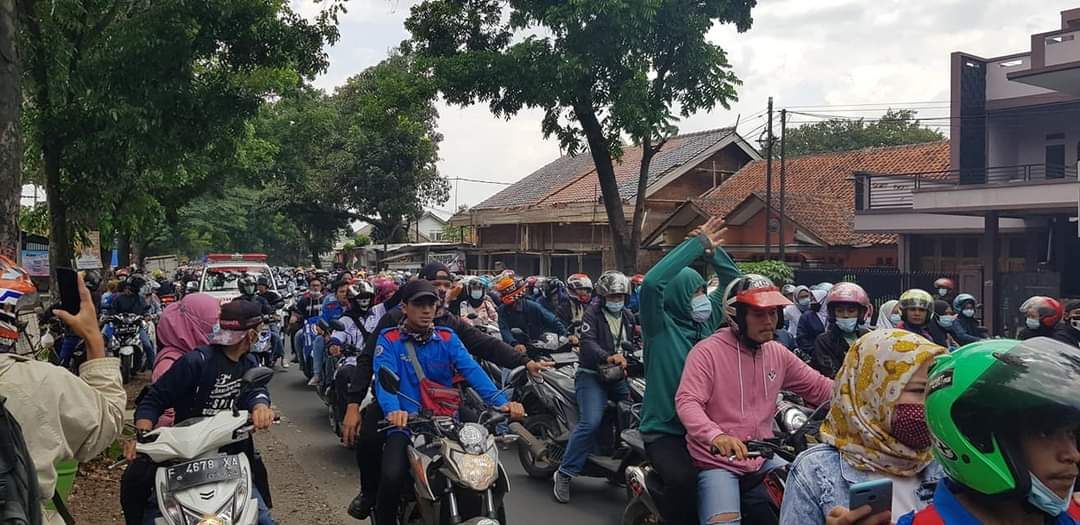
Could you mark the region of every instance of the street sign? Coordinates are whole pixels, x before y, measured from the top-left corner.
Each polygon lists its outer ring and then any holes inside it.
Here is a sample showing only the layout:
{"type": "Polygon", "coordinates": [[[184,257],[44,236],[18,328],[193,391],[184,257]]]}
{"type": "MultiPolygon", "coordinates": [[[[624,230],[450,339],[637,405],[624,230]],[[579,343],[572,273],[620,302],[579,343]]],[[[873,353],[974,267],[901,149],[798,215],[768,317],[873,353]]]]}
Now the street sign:
{"type": "Polygon", "coordinates": [[[100,255],[100,235],[98,231],[90,231],[87,235],[87,244],[76,246],[76,253],[75,266],[77,270],[100,269],[104,268],[100,255]]]}

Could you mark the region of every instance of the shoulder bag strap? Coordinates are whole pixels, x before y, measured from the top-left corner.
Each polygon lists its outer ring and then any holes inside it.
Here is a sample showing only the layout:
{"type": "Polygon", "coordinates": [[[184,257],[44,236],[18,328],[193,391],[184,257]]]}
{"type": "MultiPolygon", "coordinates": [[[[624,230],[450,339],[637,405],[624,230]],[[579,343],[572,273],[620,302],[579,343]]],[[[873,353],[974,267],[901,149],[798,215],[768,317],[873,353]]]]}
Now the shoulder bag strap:
{"type": "Polygon", "coordinates": [[[58,492],[54,491],[52,502],[56,511],[67,525],[71,525],[75,524],[75,520],[58,492]]]}
{"type": "Polygon", "coordinates": [[[414,370],[419,380],[423,381],[426,377],[420,364],[413,344],[411,340],[405,340],[404,344],[406,347],[410,360],[413,364],[414,370]]]}

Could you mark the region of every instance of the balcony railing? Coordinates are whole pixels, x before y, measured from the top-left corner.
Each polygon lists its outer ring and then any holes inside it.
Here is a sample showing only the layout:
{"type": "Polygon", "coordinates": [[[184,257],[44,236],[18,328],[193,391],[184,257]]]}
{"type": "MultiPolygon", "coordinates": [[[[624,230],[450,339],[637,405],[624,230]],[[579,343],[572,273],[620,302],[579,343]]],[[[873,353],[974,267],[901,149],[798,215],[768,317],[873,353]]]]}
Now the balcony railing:
{"type": "Polygon", "coordinates": [[[913,204],[913,194],[917,191],[975,187],[1025,185],[1065,180],[1078,181],[1077,167],[1068,166],[1037,164],[991,167],[981,170],[958,170],[900,173],[876,173],[858,172],[854,174],[855,190],[855,210],[871,210],[911,209],[913,204]]]}

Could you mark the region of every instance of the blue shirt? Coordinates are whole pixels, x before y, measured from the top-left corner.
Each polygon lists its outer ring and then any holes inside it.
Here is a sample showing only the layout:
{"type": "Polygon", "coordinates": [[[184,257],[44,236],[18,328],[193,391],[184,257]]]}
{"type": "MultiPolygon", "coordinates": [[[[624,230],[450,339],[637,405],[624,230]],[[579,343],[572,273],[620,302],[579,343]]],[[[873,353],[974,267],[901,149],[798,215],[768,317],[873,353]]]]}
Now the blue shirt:
{"type": "MultiPolygon", "coordinates": [[[[461,374],[469,384],[478,392],[485,402],[493,406],[501,406],[507,403],[506,397],[494,384],[490,378],[467,351],[454,331],[446,327],[436,326],[433,334],[426,343],[418,344],[413,340],[415,354],[427,379],[448,387],[452,387],[454,374],[461,374]]],[[[377,379],[379,370],[386,367],[400,378],[400,394],[396,396],[384,390],[376,379],[375,383],[376,398],[385,415],[401,409],[415,415],[421,409],[413,400],[420,401],[420,381],[410,360],[405,342],[412,339],[396,326],[382,331],[377,340],[374,355],[373,368],[377,379]]]]}
{"type": "MultiPolygon", "coordinates": [[[[780,524],[825,524],[825,518],[834,507],[849,505],[849,489],[851,485],[880,478],[875,474],[857,469],[842,458],[837,448],[827,444],[819,444],[808,449],[798,456],[792,465],[787,480],[780,516],[780,524]]],[[[937,462],[932,462],[918,474],[920,482],[915,495],[921,506],[928,505],[934,494],[934,487],[944,476],[943,470],[937,462]]]]}
{"type": "MultiPolygon", "coordinates": [[[[897,525],[913,525],[916,514],[936,513],[945,525],[982,525],[980,521],[974,516],[959,502],[951,491],[951,482],[947,479],[939,483],[934,494],[932,506],[921,511],[909,513],[903,516],[897,521],[897,525]]],[[[1077,521],[1066,511],[1051,521],[1046,522],[1058,525],[1076,525],[1077,521]]],[[[1070,501],[1070,507],[1076,504],[1070,501]]]]}

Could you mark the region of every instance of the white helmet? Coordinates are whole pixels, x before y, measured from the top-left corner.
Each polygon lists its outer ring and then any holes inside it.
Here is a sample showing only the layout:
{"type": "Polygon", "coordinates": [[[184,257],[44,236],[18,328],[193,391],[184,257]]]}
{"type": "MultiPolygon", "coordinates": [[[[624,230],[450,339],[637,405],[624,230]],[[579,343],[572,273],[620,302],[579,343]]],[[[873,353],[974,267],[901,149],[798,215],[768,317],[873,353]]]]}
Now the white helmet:
{"type": "Polygon", "coordinates": [[[569,276],[566,282],[567,286],[570,290],[583,289],[593,290],[593,284],[590,277],[583,273],[577,273],[569,276]]]}

